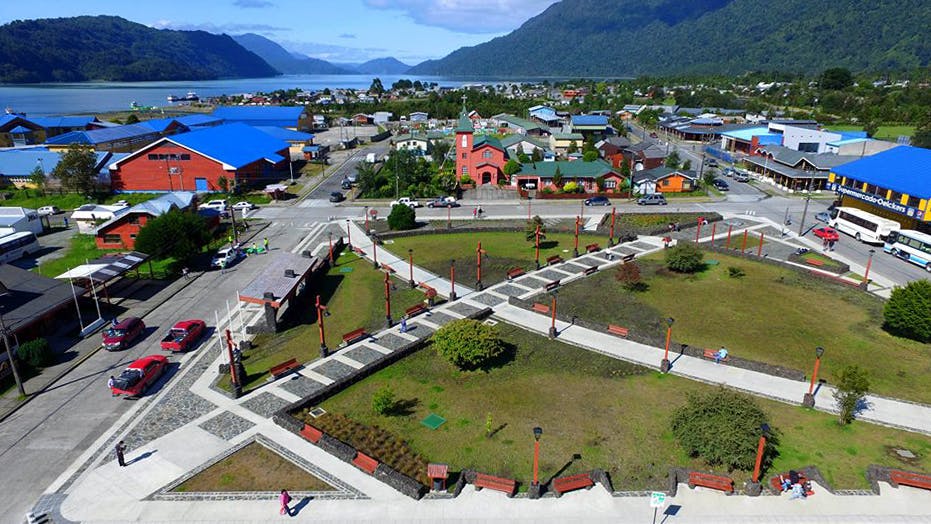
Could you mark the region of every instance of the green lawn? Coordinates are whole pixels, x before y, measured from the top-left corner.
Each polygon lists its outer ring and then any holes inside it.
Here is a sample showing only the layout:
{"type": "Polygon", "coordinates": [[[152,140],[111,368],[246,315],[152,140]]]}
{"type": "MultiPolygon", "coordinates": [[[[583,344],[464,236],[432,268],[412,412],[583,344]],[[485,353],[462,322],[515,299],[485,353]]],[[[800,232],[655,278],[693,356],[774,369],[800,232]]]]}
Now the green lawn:
{"type": "MultiPolygon", "coordinates": [[[[3,191],[12,194],[12,198],[0,201],[3,206],[12,207],[22,207],[34,209],[44,206],[56,206],[65,212],[69,212],[87,203],[97,203],[97,201],[75,193],[65,193],[61,194],[50,192],[42,194],[32,189],[3,191]]],[[[101,199],[98,203],[111,204],[119,200],[125,200],[132,205],[152,199],[159,195],[152,193],[129,193],[125,194],[112,194],[101,199]]]]}
{"type": "Polygon", "coordinates": [[[728,347],[733,355],[810,372],[816,345],[825,347],[821,376],[835,382],[844,366],[855,364],[869,370],[873,392],[884,395],[931,404],[931,346],[892,336],[881,329],[883,301],[871,295],[778,266],[712,253],[705,256],[720,262],[695,275],[679,275],[666,270],[656,255],[641,260],[640,264],[648,290],[644,292],[627,292],[614,279],[614,271],[607,271],[562,287],[559,297],[561,311],[592,321],[618,324],[661,340],[665,329],[660,320],[667,317],[674,317],[673,340],[695,347],[728,347]],[[730,266],[739,267],[747,274],[741,278],[730,278],[726,269],[730,266]]]}
{"type": "MultiPolygon", "coordinates": [[[[353,385],[321,404],[328,412],[317,423],[325,426],[327,417],[346,417],[368,426],[381,428],[404,442],[426,461],[449,463],[453,471],[467,468],[518,479],[526,486],[531,476],[534,425],[543,428],[540,470],[541,482],[555,475],[566,475],[596,468],[607,469],[619,490],[663,489],[669,466],[708,468],[701,460],[690,458],[676,444],[669,428],[670,411],[683,404],[688,393],[708,391],[712,386],[652,371],[542,337],[505,324],[498,325],[504,339],[516,349],[511,362],[487,372],[459,372],[428,347],[353,385]],[[376,415],[370,406],[373,393],[390,384],[400,405],[399,414],[388,416],[376,415]],[[433,412],[448,420],[435,431],[421,425],[420,421],[433,412]]],[[[931,469],[931,438],[861,422],[845,427],[837,426],[832,415],[770,401],[758,400],[779,433],[779,455],[770,471],[782,471],[810,464],[818,465],[835,488],[866,488],[865,468],[872,463],[931,469]],[[889,454],[890,447],[905,447],[920,457],[916,465],[901,464],[889,454]]],[[[750,476],[748,471],[734,472],[739,485],[750,476]]],[[[402,459],[396,455],[382,459],[389,463],[402,459]]]]}
{"type": "MultiPolygon", "coordinates": [[[[110,253],[118,253],[125,250],[103,250],[96,247],[95,236],[89,235],[75,234],[63,257],[43,262],[36,270],[39,274],[49,277],[54,277],[85,263],[110,253]]],[[[152,277],[159,279],[168,279],[176,277],[180,271],[177,261],[172,258],[151,261],[152,277]]],[[[138,268],[143,277],[149,277],[149,263],[145,263],[138,268]]]]}

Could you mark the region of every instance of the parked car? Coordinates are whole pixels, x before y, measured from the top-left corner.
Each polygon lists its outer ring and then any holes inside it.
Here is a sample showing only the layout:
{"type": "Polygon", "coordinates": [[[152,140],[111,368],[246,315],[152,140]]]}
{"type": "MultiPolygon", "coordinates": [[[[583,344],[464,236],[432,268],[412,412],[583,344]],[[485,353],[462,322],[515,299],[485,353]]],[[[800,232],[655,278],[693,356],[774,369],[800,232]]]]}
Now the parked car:
{"type": "Polygon", "coordinates": [[[122,350],[127,348],[143,334],[145,329],[144,323],[140,318],[134,317],[127,317],[102,332],[102,343],[105,350],[110,351],[122,350]]]}
{"type": "Polygon", "coordinates": [[[438,198],[428,203],[427,206],[429,208],[453,208],[460,207],[460,204],[452,197],[438,197],[438,198]]]}
{"type": "Polygon", "coordinates": [[[648,194],[641,197],[637,200],[637,205],[667,205],[666,199],[664,195],[660,193],[655,193],[653,194],[648,194]]]}
{"type": "Polygon", "coordinates": [[[241,250],[237,247],[230,246],[218,250],[211,262],[211,267],[222,268],[227,268],[231,266],[239,259],[242,254],[241,250]]]}
{"type": "Polygon", "coordinates": [[[721,179],[714,179],[712,183],[714,187],[720,191],[729,191],[729,186],[725,180],[721,179]]]}
{"type": "Polygon", "coordinates": [[[402,197],[396,200],[391,203],[391,207],[394,207],[396,205],[405,205],[409,207],[414,208],[422,207],[422,204],[415,199],[408,197],[402,197]]]}
{"type": "Polygon", "coordinates": [[[129,202],[126,200],[121,199],[114,203],[113,205],[117,206],[128,207],[130,206],[129,202]]]}
{"type": "Polygon", "coordinates": [[[735,169],[731,167],[726,167],[722,172],[723,175],[727,177],[733,177],[737,173],[735,169]]]}
{"type": "Polygon", "coordinates": [[[839,233],[834,228],[830,227],[823,227],[821,228],[817,228],[813,230],[814,235],[819,238],[829,241],[839,241],[839,233]]]}
{"type": "Polygon", "coordinates": [[[48,216],[57,214],[61,212],[57,206],[42,206],[37,209],[37,214],[40,216],[48,216]]]}
{"type": "Polygon", "coordinates": [[[177,352],[185,351],[193,347],[196,343],[206,331],[206,326],[204,320],[195,319],[178,322],[175,324],[161,342],[161,349],[177,352]]]}
{"type": "Polygon", "coordinates": [[[705,165],[709,167],[718,167],[718,164],[715,158],[709,158],[705,160],[705,165]]]}
{"type": "Polygon", "coordinates": [[[604,196],[595,196],[585,200],[584,203],[585,206],[609,206],[610,202],[608,198],[604,196]]]}
{"type": "Polygon", "coordinates": [[[122,395],[138,397],[145,393],[164,373],[168,366],[168,359],[162,355],[149,355],[136,360],[125,369],[118,377],[114,377],[110,389],[114,396],[122,395]]]}
{"type": "Polygon", "coordinates": [[[659,137],[658,136],[656,132],[651,132],[650,135],[650,137],[655,139],[659,137]]]}
{"type": "Polygon", "coordinates": [[[828,212],[820,212],[815,215],[815,219],[821,222],[828,223],[831,218],[830,213],[828,212]]]}
{"type": "Polygon", "coordinates": [[[734,180],[737,182],[748,182],[750,181],[750,177],[748,173],[741,171],[737,171],[733,176],[734,180]]]}
{"type": "Polygon", "coordinates": [[[229,206],[227,200],[223,199],[216,200],[212,200],[200,205],[199,208],[205,208],[214,209],[221,212],[221,213],[227,211],[229,206]]]}
{"type": "Polygon", "coordinates": [[[335,191],[330,193],[329,201],[332,202],[337,203],[342,201],[346,198],[344,196],[341,192],[337,191],[335,191]]]}
{"type": "Polygon", "coordinates": [[[255,204],[246,201],[242,201],[236,203],[232,205],[232,209],[244,212],[251,210],[258,208],[255,204]]]}
{"type": "Polygon", "coordinates": [[[352,183],[348,178],[344,178],[341,183],[341,189],[346,190],[351,190],[352,188],[352,183]]]}

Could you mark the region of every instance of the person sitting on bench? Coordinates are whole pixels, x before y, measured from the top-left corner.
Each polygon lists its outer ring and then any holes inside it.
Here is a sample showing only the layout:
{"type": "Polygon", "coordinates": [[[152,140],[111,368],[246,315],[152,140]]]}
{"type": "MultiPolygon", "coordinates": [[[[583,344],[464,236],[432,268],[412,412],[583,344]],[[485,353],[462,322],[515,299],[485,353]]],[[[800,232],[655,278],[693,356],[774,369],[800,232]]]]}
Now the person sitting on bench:
{"type": "Polygon", "coordinates": [[[715,356],[715,363],[719,363],[727,359],[728,353],[728,351],[723,345],[717,352],[715,356]]]}
{"type": "Polygon", "coordinates": [[[785,475],[780,474],[780,483],[781,489],[783,492],[788,491],[790,490],[792,485],[790,480],[784,476],[785,475]]]}

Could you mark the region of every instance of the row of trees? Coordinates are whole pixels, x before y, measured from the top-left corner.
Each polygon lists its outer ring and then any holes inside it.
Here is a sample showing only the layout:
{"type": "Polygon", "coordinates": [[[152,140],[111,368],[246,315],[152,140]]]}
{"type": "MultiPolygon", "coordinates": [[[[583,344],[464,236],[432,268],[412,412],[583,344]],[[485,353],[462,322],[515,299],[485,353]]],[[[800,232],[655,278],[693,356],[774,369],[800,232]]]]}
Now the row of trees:
{"type": "Polygon", "coordinates": [[[360,194],[367,198],[393,198],[397,196],[430,197],[440,194],[445,194],[455,189],[457,181],[452,169],[441,169],[445,157],[450,147],[448,143],[441,141],[434,141],[432,152],[432,161],[427,160],[416,152],[403,149],[391,149],[381,166],[366,162],[360,163],[357,168],[357,182],[360,194]]]}

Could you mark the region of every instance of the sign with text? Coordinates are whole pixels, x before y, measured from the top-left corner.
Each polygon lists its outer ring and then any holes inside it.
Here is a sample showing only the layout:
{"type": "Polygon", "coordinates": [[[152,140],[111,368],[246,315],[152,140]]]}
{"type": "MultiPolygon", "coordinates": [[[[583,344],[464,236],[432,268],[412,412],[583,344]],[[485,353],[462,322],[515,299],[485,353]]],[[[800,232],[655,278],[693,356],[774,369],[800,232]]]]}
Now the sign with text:
{"type": "Polygon", "coordinates": [[[666,494],[662,492],[651,492],[650,503],[650,508],[659,508],[664,506],[666,498],[666,494]]]}

